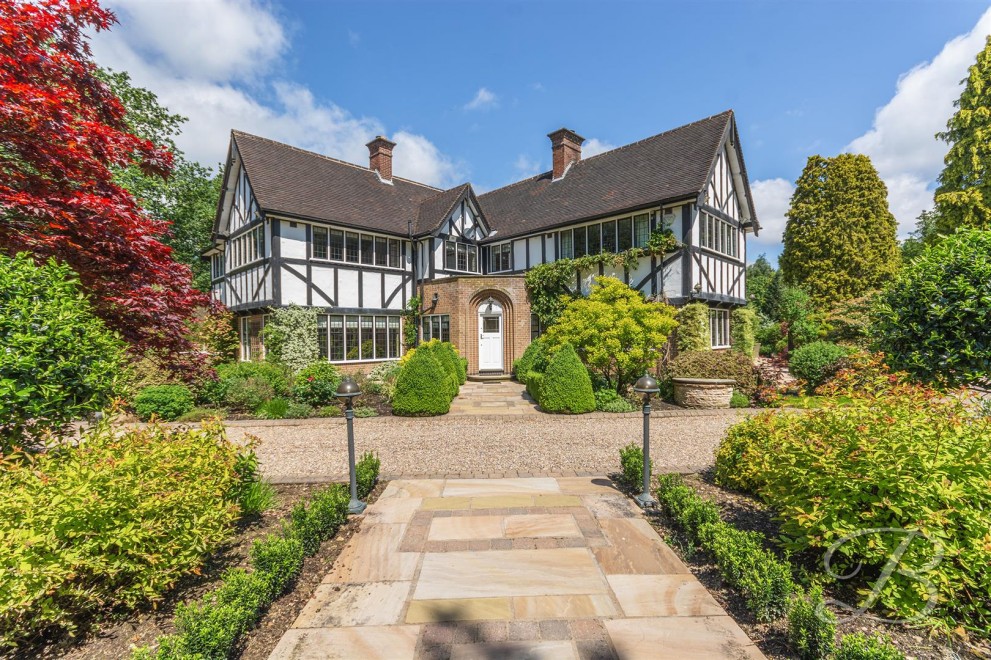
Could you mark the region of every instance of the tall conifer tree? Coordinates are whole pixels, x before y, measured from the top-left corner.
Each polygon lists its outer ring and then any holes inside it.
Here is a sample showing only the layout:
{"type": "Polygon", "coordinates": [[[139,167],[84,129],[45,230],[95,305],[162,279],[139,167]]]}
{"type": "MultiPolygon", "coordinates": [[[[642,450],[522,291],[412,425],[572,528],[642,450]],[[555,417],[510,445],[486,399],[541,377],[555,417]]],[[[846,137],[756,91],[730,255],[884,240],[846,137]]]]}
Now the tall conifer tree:
{"type": "Polygon", "coordinates": [[[940,176],[935,198],[938,214],[936,227],[940,234],[951,233],[962,226],[991,230],[991,35],[982,52],[978,54],[976,63],[970,67],[963,92],[955,104],[957,110],[948,122],[946,131],[936,135],[951,145],[944,161],[946,166],[940,176]]]}
{"type": "Polygon", "coordinates": [[[880,287],[894,276],[901,261],[896,235],[897,224],[888,207],[886,187],[867,155],[842,154],[832,158],[812,155],[796,185],[788,213],[784,237],[784,250],[780,260],[781,271],[786,283],[803,287],[819,305],[856,297],[880,287]]]}

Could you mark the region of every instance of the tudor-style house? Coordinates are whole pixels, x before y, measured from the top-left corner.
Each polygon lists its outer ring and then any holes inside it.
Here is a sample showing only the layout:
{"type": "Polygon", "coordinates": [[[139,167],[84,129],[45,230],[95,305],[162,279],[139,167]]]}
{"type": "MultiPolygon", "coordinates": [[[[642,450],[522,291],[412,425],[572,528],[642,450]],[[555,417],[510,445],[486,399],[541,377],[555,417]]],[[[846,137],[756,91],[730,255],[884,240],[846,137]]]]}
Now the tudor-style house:
{"type": "Polygon", "coordinates": [[[392,175],[393,143],[380,136],[369,143],[369,167],[352,164],[233,130],[211,251],[213,294],[237,314],[244,361],[263,356],[260,334],[268,310],[293,304],[319,308],[318,335],[321,355],[331,362],[358,366],[401,357],[403,310],[415,295],[422,301],[421,337],[452,341],[469,362],[469,373],[506,372],[541,329],[530,311],[522,279],[526,270],[548,261],[644,246],[655,228],[670,227],[680,244],[671,254],[641,257],[634,268],[599,266],[599,271],[578,273],[575,284],[586,293],[596,275],[616,276],[650,297],[679,305],[695,300],[709,304],[712,348],[729,345],[729,311],[745,301],[746,236],[758,228],[734,115],[729,111],[582,160],[582,137],[567,128],[550,133],[553,170],[478,196],[468,182],[445,191],[392,175]]]}

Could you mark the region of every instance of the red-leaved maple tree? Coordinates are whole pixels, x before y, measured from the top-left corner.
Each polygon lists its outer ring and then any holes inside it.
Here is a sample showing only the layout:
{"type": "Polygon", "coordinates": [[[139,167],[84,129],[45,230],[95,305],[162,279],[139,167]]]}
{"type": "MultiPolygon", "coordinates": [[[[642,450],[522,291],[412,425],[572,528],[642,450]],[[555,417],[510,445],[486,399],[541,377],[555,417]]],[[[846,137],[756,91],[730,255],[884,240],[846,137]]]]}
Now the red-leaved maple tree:
{"type": "Polygon", "coordinates": [[[168,177],[173,162],[170,151],[128,133],[123,104],[97,76],[85,31],[107,30],[117,19],[95,0],[0,0],[0,250],[8,254],[27,251],[40,261],[52,258],[70,265],[78,275],[100,317],[130,343],[137,353],[155,353],[165,363],[182,368],[193,368],[186,325],[196,307],[210,303],[205,296],[192,288],[190,268],[171,259],[171,249],[159,240],[170,227],[144,214],[132,195],[114,181],[113,170],[137,163],[147,174],[168,177]]]}

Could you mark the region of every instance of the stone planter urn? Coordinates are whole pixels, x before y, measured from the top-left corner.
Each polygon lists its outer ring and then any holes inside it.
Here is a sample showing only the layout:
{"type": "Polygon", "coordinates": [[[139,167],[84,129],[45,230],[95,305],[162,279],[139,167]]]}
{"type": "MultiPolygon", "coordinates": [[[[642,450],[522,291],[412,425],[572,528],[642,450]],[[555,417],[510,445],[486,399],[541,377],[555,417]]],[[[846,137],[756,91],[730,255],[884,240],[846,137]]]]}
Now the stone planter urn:
{"type": "Polygon", "coordinates": [[[708,409],[729,408],[735,381],[730,379],[673,378],[675,404],[683,407],[695,409],[708,409]]]}

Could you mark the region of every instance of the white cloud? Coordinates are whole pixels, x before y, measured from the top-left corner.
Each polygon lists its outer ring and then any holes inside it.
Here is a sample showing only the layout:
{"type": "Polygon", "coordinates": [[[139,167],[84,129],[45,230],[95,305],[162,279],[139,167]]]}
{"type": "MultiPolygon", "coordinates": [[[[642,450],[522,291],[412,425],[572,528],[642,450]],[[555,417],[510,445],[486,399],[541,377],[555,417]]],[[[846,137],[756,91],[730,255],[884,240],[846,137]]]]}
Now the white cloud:
{"type": "Polygon", "coordinates": [[[966,77],[968,68],[974,64],[977,53],[983,49],[987,35],[991,33],[991,8],[983,14],[972,31],[948,41],[939,54],[930,61],[918,65],[899,78],[893,98],[876,112],[872,128],[849,144],[844,150],[869,155],[889,188],[889,205],[899,223],[900,235],[904,237],[914,228],[916,218],[922,210],[931,208],[934,183],[942,168],[948,146],[934,137],[936,133],[945,129],[946,123],[954,112],[953,103],[961,93],[960,81],[966,77]]]}
{"type": "Polygon", "coordinates": [[[498,98],[496,94],[484,87],[480,87],[473,99],[463,106],[465,110],[482,110],[494,108],[498,106],[498,98]]]}
{"type": "Polygon", "coordinates": [[[765,179],[751,182],[751,191],[756,209],[757,218],[761,228],[758,236],[748,236],[748,252],[755,257],[764,250],[769,250],[773,253],[777,253],[781,247],[786,220],[785,215],[789,208],[791,197],[794,191],[794,185],[788,180],[781,178],[765,179]]]}
{"type": "Polygon", "coordinates": [[[514,163],[514,167],[520,179],[529,178],[535,175],[541,171],[541,164],[538,160],[531,158],[525,154],[520,154],[514,163]]]}
{"type": "Polygon", "coordinates": [[[361,37],[360,33],[354,31],[349,29],[348,32],[348,38],[349,44],[353,47],[357,47],[361,41],[361,37]]]}
{"type": "Polygon", "coordinates": [[[534,91],[541,92],[545,91],[545,88],[543,84],[539,82],[534,82],[530,84],[530,88],[534,91]]]}
{"type": "Polygon", "coordinates": [[[612,144],[595,138],[587,139],[582,147],[582,157],[591,157],[616,148],[616,146],[612,144]]]}
{"type": "MultiPolygon", "coordinates": [[[[368,152],[364,145],[376,135],[387,134],[386,127],[375,117],[359,117],[330,101],[317,99],[307,87],[268,73],[278,66],[286,48],[285,31],[274,15],[254,0],[210,0],[194,3],[140,2],[136,0],[114,0],[111,4],[122,24],[93,38],[93,54],[100,65],[130,72],[134,84],[153,90],[166,107],[189,118],[177,143],[188,157],[211,167],[225,158],[232,127],[359,164],[367,164],[368,152]],[[217,29],[204,34],[203,24],[217,29]]],[[[406,131],[395,132],[395,175],[444,188],[463,179],[462,166],[440,152],[426,137],[406,131]]]]}

